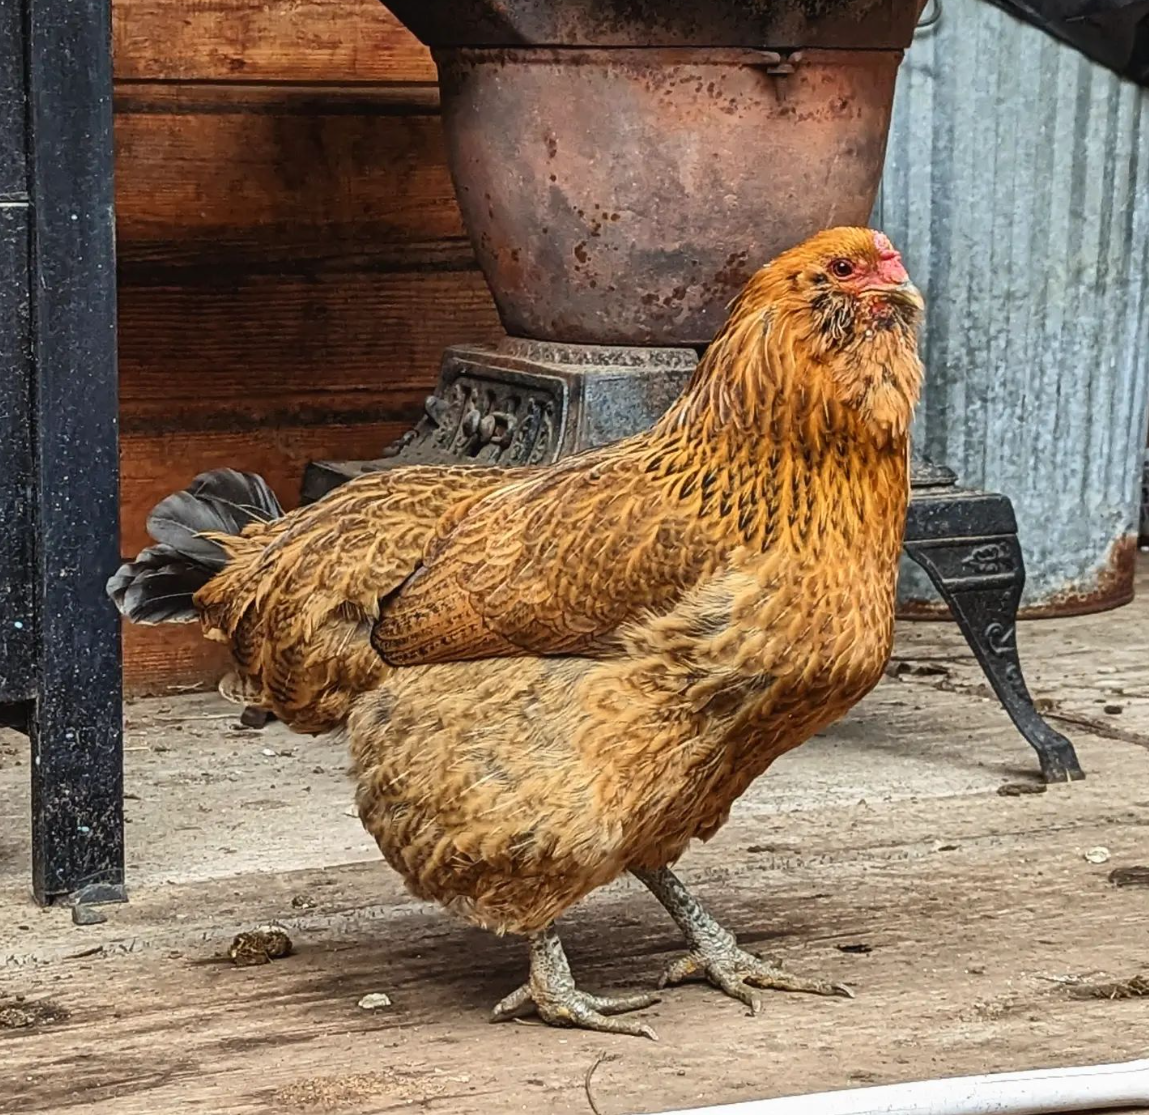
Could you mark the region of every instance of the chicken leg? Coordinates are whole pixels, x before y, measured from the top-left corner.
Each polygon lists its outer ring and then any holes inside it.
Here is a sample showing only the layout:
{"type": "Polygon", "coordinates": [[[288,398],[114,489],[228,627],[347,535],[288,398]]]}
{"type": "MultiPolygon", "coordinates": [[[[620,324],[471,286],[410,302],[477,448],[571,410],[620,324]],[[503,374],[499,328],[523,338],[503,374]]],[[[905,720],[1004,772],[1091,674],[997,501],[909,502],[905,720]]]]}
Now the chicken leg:
{"type": "Polygon", "coordinates": [[[645,1023],[610,1016],[645,1008],[661,1000],[657,994],[645,993],[614,997],[595,996],[578,990],[557,932],[553,925],[530,937],[531,960],[529,981],[499,1002],[492,1013],[492,1021],[503,1021],[517,1017],[530,1004],[542,1020],[550,1025],[575,1027],[608,1033],[642,1036],[657,1040],[655,1032],[645,1023]]]}
{"type": "Polygon", "coordinates": [[[677,984],[693,978],[703,978],[725,993],[748,1006],[752,1015],[760,1013],[762,1002],[754,989],[774,989],[831,996],[853,997],[852,991],[844,985],[795,975],[768,961],[740,948],[734,935],[712,918],[671,870],[663,868],[656,871],[632,870],[633,874],[653,893],[682,931],[689,947],[687,954],[671,963],[660,980],[659,987],[677,984]]]}

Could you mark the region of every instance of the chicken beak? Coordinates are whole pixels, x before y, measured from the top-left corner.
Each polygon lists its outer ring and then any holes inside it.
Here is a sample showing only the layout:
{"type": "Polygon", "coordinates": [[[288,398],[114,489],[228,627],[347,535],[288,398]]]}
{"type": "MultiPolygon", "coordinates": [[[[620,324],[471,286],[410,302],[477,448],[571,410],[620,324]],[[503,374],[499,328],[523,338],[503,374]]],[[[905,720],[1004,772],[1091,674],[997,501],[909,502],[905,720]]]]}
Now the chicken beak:
{"type": "Polygon", "coordinates": [[[869,289],[883,296],[921,308],[924,306],[924,300],[919,290],[908,277],[907,278],[898,283],[874,285],[869,289]]]}

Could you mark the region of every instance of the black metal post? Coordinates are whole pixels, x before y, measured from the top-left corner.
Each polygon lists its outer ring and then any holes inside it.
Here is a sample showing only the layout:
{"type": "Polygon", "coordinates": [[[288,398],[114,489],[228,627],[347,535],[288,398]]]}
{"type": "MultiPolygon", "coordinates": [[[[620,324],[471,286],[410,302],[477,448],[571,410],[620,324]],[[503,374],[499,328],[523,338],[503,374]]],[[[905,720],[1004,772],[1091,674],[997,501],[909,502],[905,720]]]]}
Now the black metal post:
{"type": "Polygon", "coordinates": [[[110,20],[108,0],[25,0],[0,4],[0,292],[0,561],[0,708],[4,721],[25,728],[31,737],[33,890],[39,902],[123,900],[123,849],[121,667],[118,619],[104,596],[103,582],[119,561],[117,419],[110,20]]]}
{"type": "Polygon", "coordinates": [[[30,481],[30,440],[28,434],[30,367],[30,293],[28,279],[30,239],[25,152],[25,86],[21,11],[18,5],[0,2],[0,702],[24,701],[30,696],[33,673],[33,635],[31,591],[30,526],[26,496],[30,481]]]}

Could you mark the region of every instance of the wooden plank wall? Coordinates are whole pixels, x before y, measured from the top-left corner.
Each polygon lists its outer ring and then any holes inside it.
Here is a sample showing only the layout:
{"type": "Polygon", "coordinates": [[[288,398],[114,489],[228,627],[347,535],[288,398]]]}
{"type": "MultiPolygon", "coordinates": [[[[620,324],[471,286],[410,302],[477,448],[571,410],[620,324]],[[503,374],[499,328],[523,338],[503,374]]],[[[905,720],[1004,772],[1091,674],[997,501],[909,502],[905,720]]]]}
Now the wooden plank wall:
{"type": "MultiPolygon", "coordinates": [[[[145,542],[144,519],[155,502],[203,469],[225,464],[262,473],[289,507],[295,503],[303,467],[312,458],[373,456],[412,422],[434,378],[443,345],[498,335],[494,309],[463,232],[444,158],[433,66],[426,50],[375,0],[114,0],[121,402],[123,550],[133,555],[145,542]]],[[[130,692],[158,692],[210,678],[219,664],[192,628],[126,629],[126,679],[130,692]]]]}

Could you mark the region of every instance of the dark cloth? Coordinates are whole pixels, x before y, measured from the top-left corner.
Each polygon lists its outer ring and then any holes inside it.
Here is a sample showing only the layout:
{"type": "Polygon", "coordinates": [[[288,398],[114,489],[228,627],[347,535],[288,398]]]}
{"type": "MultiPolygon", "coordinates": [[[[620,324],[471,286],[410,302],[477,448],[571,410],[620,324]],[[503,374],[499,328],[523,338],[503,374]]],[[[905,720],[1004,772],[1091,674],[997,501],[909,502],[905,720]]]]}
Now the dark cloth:
{"type": "Polygon", "coordinates": [[[1143,85],[1149,85],[1149,0],[990,0],[1000,8],[1043,29],[1074,47],[1086,56],[1143,85]]]}

